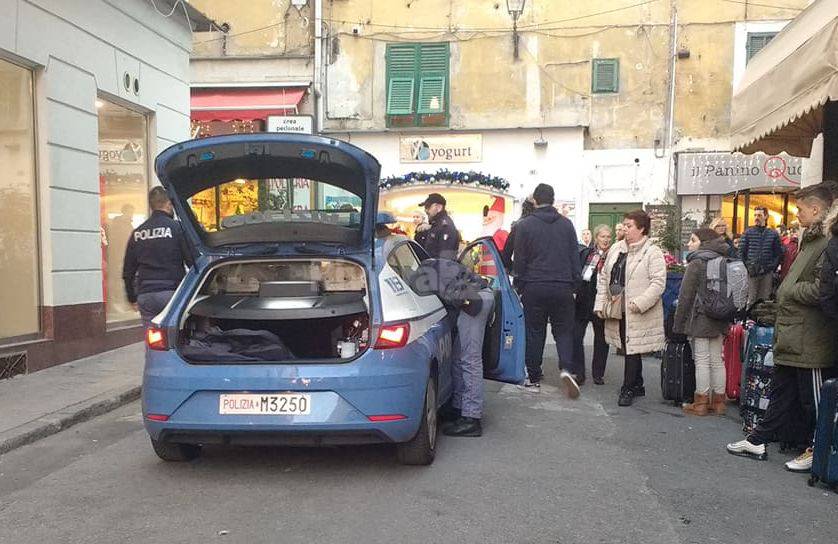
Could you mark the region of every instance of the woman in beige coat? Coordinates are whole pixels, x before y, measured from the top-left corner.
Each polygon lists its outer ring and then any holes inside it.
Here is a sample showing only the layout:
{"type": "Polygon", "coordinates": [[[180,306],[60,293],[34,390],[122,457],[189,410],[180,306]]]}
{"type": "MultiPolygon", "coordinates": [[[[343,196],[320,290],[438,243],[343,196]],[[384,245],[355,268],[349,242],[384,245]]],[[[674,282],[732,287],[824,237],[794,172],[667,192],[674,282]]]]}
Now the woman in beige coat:
{"type": "Polygon", "coordinates": [[[661,249],[649,240],[650,218],[642,209],[624,215],[625,239],[613,245],[598,279],[597,297],[594,308],[596,314],[605,320],[605,334],[609,344],[625,351],[624,381],[618,401],[618,406],[630,406],[635,398],[646,395],[642,373],[642,354],[663,350],[665,342],[662,297],[666,282],[666,265],[661,249]]]}

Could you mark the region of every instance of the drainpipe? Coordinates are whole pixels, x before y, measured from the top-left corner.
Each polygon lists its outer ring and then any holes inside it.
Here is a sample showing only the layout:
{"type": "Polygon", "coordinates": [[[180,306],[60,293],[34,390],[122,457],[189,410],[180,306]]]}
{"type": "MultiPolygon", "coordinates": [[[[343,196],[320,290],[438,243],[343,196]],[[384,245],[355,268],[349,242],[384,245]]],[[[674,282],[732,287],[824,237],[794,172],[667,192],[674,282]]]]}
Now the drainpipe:
{"type": "Polygon", "coordinates": [[[671,7],[672,14],[670,36],[671,40],[669,80],[669,88],[666,135],[666,145],[668,149],[667,192],[667,197],[677,201],[677,191],[673,191],[674,165],[674,154],[673,149],[675,136],[674,131],[675,120],[676,78],[677,47],[678,33],[678,18],[676,0],[672,0],[671,7]]]}
{"type": "Polygon", "coordinates": [[[315,122],[314,133],[317,134],[321,133],[323,129],[324,109],[324,95],[322,87],[322,69],[323,65],[322,52],[322,27],[323,23],[322,14],[323,0],[314,0],[314,63],[313,86],[315,117],[315,122]]]}

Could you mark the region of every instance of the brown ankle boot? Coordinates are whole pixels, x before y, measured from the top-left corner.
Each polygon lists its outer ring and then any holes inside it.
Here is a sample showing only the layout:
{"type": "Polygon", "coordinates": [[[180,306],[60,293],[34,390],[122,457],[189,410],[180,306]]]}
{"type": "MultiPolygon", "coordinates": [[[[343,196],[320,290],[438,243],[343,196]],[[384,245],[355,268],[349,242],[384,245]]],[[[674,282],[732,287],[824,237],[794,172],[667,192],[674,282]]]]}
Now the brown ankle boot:
{"type": "Polygon", "coordinates": [[[710,408],[715,415],[722,416],[726,415],[727,409],[726,400],[726,396],[724,392],[721,393],[713,392],[712,399],[712,403],[710,408]]]}
{"type": "Polygon", "coordinates": [[[681,407],[685,413],[698,416],[706,416],[708,413],[710,401],[709,391],[708,394],[695,393],[694,398],[694,402],[690,404],[685,404],[681,407]]]}

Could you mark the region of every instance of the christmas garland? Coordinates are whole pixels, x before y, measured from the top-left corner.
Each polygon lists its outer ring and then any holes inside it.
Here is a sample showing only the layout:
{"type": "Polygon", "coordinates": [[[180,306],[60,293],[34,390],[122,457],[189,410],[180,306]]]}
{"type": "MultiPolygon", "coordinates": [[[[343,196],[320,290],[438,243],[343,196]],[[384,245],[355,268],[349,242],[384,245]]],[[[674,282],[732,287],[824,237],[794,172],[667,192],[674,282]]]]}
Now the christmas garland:
{"type": "Polygon", "coordinates": [[[506,191],[509,187],[509,182],[503,178],[472,171],[466,172],[452,172],[446,169],[440,169],[436,173],[418,172],[413,172],[399,176],[392,176],[385,178],[380,181],[379,187],[383,189],[390,189],[396,187],[409,185],[441,183],[478,186],[500,191],[506,191]]]}

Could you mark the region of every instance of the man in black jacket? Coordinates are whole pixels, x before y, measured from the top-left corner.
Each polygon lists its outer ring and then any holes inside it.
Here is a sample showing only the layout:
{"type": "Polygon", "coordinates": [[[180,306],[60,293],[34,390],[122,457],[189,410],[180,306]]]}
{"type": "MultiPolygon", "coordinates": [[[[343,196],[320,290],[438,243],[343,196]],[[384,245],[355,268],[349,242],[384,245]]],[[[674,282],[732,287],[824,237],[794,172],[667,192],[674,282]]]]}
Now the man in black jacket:
{"type": "Polygon", "coordinates": [[[415,238],[425,250],[431,258],[444,258],[456,261],[459,247],[460,237],[455,225],[446,210],[446,200],[440,193],[432,193],[419,205],[424,207],[429,220],[429,225],[419,225],[415,238]]]}
{"type": "Polygon", "coordinates": [[[551,186],[539,183],[533,194],[536,208],[532,214],[524,218],[517,224],[512,257],[524,308],[526,328],[526,360],[528,379],[525,385],[534,391],[538,390],[542,376],[542,361],[548,319],[557,347],[561,377],[570,398],[578,398],[580,388],[568,370],[573,368],[574,292],[581,279],[578,248],[574,225],[554,208],[554,192],[551,186]]]}
{"type": "Polygon", "coordinates": [[[194,263],[191,254],[186,245],[180,223],[173,218],[173,206],[164,188],[157,186],[150,191],[148,198],[151,215],[147,220],[131,233],[124,258],[123,277],[128,300],[140,313],[144,326],[149,327],[152,320],[168,303],[185,274],[186,267],[191,267],[194,263]]]}
{"type": "Polygon", "coordinates": [[[767,227],[768,212],[767,208],[757,206],[754,210],[754,226],[747,229],[740,242],[740,255],[748,270],[749,276],[749,289],[748,304],[752,305],[759,300],[766,300],[770,298],[772,293],[774,273],[777,269],[782,258],[783,252],[781,241],[776,231],[767,227]]]}

